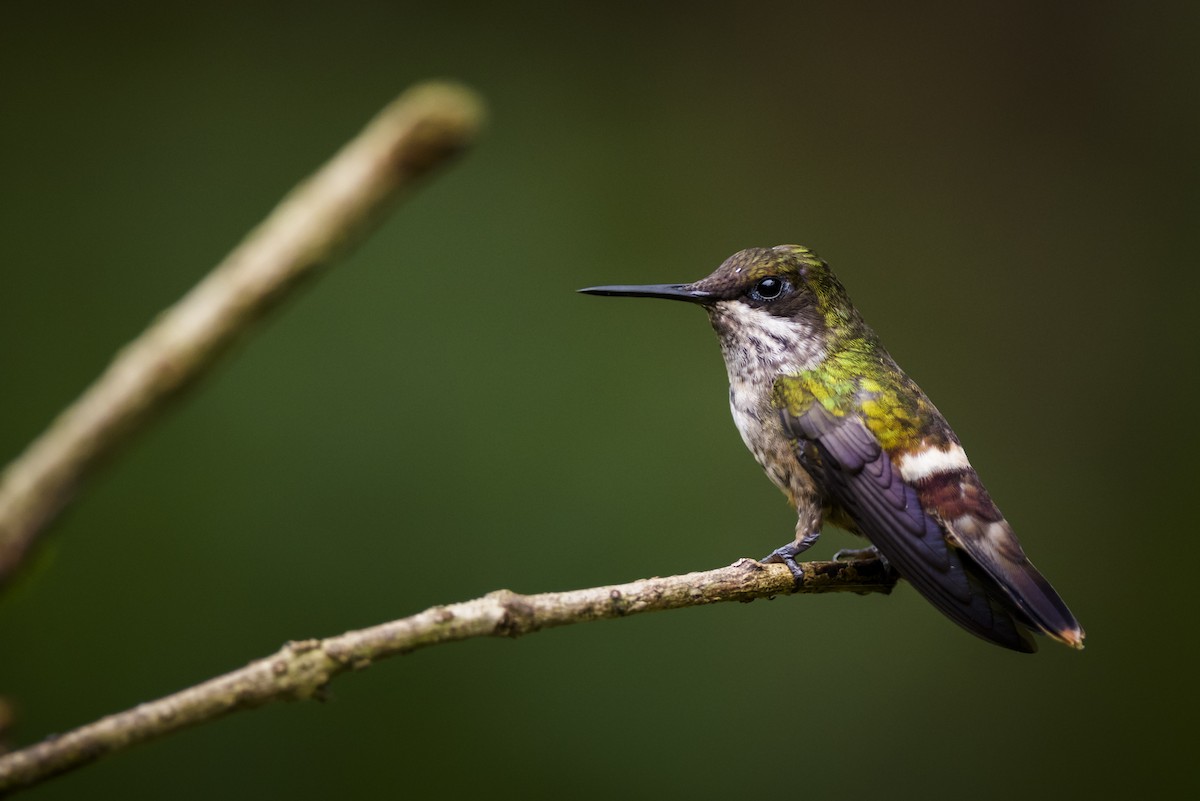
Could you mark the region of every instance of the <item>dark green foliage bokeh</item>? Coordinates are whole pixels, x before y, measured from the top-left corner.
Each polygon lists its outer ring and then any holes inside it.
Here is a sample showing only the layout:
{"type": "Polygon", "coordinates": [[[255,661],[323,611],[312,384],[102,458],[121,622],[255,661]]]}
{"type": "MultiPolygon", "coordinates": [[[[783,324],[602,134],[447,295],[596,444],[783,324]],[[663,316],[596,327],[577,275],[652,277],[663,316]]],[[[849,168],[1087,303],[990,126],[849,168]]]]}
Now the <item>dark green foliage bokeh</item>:
{"type": "MultiPolygon", "coordinates": [[[[430,76],[463,79],[488,99],[491,124],[477,149],[411,199],[365,246],[290,303],[86,488],[21,584],[0,600],[0,692],[17,709],[19,745],[232,669],[290,639],[334,634],[505,587],[534,593],[714,567],[766,552],[790,538],[791,513],[745,452],[728,417],[724,371],[703,315],[682,305],[578,297],[580,285],[694,280],[741,247],[804,242],[830,261],[894,354],[949,417],[1028,550],[1090,631],[1084,654],[1047,643],[1035,658],[1000,651],[956,629],[904,586],[891,597],[808,597],[679,612],[431,649],[338,680],[329,701],[248,712],[120,755],[30,792],[29,798],[365,797],[379,791],[422,797],[864,796],[874,787],[896,799],[1159,796],[1196,784],[1184,751],[1194,715],[1195,524],[1183,507],[1195,478],[1193,405],[1200,116],[1195,5],[905,4],[615,5],[547,11],[531,5],[289,4],[42,6],[5,9],[0,34],[0,456],[11,458],[158,312],[202,276],[281,196],[408,84],[430,76]]],[[[853,543],[830,531],[817,556],[853,543]]]]}

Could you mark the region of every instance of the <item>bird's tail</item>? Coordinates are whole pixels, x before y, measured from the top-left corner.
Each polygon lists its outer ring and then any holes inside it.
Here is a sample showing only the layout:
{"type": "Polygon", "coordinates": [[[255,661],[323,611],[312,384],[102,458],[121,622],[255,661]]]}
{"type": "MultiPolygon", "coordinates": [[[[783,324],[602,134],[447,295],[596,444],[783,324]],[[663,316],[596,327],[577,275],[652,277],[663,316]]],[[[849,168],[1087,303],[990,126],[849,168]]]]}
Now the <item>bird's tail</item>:
{"type": "Polygon", "coordinates": [[[1059,642],[1077,649],[1082,649],[1085,631],[1049,582],[1026,557],[1005,520],[984,521],[967,514],[949,524],[949,529],[1002,594],[1003,599],[1019,621],[1059,642]]]}

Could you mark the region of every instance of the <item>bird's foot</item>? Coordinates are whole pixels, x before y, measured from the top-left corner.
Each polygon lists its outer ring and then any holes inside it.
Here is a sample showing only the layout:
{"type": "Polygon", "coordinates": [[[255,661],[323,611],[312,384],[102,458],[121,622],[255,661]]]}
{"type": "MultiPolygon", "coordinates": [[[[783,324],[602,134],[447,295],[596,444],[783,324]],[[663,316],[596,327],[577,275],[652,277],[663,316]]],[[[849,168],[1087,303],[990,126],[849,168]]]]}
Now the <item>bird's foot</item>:
{"type": "Polygon", "coordinates": [[[841,549],[834,554],[833,559],[837,561],[863,560],[874,559],[880,561],[887,572],[891,574],[892,570],[890,563],[883,554],[879,552],[875,545],[863,548],[841,549]]]}
{"type": "Polygon", "coordinates": [[[872,546],[861,548],[852,548],[842,549],[836,552],[832,558],[836,561],[843,561],[865,559],[883,558],[879,553],[876,547],[872,546]]]}
{"type": "Polygon", "coordinates": [[[804,579],[804,571],[796,561],[795,557],[810,547],[818,538],[820,534],[818,530],[775,550],[759,561],[764,564],[775,563],[781,563],[787,566],[793,576],[797,590],[802,586],[804,579]]]}

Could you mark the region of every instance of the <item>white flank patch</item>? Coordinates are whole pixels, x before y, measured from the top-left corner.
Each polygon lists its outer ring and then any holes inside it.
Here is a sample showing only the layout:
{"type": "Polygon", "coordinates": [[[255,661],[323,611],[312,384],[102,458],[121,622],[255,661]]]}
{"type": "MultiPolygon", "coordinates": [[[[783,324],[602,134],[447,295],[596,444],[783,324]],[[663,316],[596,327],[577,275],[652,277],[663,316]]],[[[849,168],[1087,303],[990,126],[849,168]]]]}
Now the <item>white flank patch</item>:
{"type": "Polygon", "coordinates": [[[919,452],[904,455],[900,461],[901,476],[907,481],[913,482],[934,475],[966,469],[971,467],[962,446],[952,444],[943,449],[929,447],[919,452]]]}

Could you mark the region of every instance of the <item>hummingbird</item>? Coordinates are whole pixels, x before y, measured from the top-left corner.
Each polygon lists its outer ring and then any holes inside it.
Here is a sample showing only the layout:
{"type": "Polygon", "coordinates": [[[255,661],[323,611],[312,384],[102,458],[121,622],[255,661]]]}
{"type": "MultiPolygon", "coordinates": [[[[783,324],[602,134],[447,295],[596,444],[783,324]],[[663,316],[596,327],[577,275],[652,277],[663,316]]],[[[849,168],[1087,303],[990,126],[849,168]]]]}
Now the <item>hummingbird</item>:
{"type": "Polygon", "coordinates": [[[795,558],[816,542],[825,521],[868,539],[870,548],[839,552],[836,557],[877,555],[951,620],[982,639],[1018,652],[1036,652],[1034,632],[1081,650],[1085,632],[1052,586],[1030,562],[1011,528],[985,489],[952,428],[922,390],[893,360],[826,263],[803,245],[744,249],[724,261],[711,275],[689,284],[599,286],[578,290],[591,295],[647,297],[689,302],[703,307],[716,331],[727,370],[732,416],[743,441],[772,482],[782,491],[798,514],[794,539],[759,561],[786,564],[798,581],[803,574],[795,558]]]}

